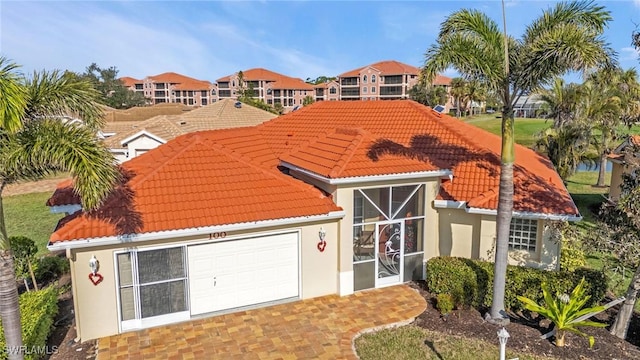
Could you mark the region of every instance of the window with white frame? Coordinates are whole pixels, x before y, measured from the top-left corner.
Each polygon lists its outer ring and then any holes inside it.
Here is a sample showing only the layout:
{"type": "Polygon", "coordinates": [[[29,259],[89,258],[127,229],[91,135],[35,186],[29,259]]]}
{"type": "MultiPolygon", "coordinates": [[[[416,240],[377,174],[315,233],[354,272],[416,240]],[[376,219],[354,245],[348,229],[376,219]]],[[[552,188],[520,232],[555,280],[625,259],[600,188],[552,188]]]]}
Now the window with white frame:
{"type": "Polygon", "coordinates": [[[367,82],[367,75],[364,75],[363,78],[363,83],[366,84],[367,82]]]}
{"type": "Polygon", "coordinates": [[[538,221],[536,220],[517,218],[512,218],[510,226],[509,249],[514,250],[519,250],[536,251],[537,239],[538,221]]]}
{"type": "Polygon", "coordinates": [[[118,285],[121,321],[125,322],[166,315],[188,311],[187,294],[187,273],[184,247],[176,247],[160,249],[139,251],[135,250],[118,254],[116,258],[118,275],[118,285]]]}

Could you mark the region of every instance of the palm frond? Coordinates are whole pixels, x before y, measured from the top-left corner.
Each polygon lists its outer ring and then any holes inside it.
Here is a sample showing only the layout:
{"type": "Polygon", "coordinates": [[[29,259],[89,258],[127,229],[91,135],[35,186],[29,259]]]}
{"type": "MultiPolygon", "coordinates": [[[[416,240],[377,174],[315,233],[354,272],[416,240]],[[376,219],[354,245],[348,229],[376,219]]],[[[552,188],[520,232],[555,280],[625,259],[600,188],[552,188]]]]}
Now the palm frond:
{"type": "Polygon", "coordinates": [[[7,153],[0,157],[2,169],[9,179],[32,179],[57,171],[69,171],[74,178],[75,190],[80,197],[84,208],[89,210],[97,208],[112,189],[119,177],[113,156],[106,147],[101,144],[88,127],[64,124],[54,119],[45,119],[27,123],[24,129],[9,139],[11,144],[6,147],[7,153]]]}
{"type": "Polygon", "coordinates": [[[22,84],[23,77],[18,71],[19,66],[4,57],[0,57],[0,128],[10,132],[16,132],[22,125],[22,119],[26,108],[27,100],[27,94],[25,89],[22,84]]]}
{"type": "Polygon", "coordinates": [[[27,121],[31,121],[44,118],[67,116],[75,116],[83,120],[84,124],[94,130],[100,129],[104,121],[103,112],[98,102],[99,93],[90,82],[56,70],[49,72],[45,71],[35,72],[31,78],[27,79],[25,85],[28,92],[27,121]]]}

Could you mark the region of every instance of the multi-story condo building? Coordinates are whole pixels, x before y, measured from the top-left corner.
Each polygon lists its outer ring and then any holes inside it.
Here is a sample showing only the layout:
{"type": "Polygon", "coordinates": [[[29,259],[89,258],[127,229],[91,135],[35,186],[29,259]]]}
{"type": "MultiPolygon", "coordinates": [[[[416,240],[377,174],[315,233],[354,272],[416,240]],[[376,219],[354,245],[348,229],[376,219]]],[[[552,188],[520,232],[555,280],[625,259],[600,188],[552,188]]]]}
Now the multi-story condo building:
{"type": "Polygon", "coordinates": [[[190,106],[204,106],[216,101],[216,96],[215,85],[208,81],[196,79],[172,72],[168,72],[157,75],[148,76],[141,80],[129,77],[124,77],[120,79],[126,87],[134,91],[142,93],[149,101],[152,104],[167,103],[180,103],[190,106]]]}
{"type": "MultiPolygon", "coordinates": [[[[382,61],[349,71],[337,76],[337,80],[316,86],[315,101],[332,100],[382,100],[409,99],[409,90],[418,83],[420,69],[414,66],[391,60],[393,61],[382,61]]],[[[432,85],[445,87],[448,94],[452,79],[438,74],[432,85]]],[[[454,105],[450,97],[445,105],[446,112],[454,105]]]]}
{"type": "Polygon", "coordinates": [[[302,106],[305,98],[308,96],[314,97],[314,86],[305,82],[301,79],[291,77],[261,68],[254,68],[223,77],[217,80],[217,99],[232,98],[236,98],[240,95],[240,91],[253,90],[253,97],[261,100],[270,105],[281,104],[285,110],[290,111],[302,106]]]}

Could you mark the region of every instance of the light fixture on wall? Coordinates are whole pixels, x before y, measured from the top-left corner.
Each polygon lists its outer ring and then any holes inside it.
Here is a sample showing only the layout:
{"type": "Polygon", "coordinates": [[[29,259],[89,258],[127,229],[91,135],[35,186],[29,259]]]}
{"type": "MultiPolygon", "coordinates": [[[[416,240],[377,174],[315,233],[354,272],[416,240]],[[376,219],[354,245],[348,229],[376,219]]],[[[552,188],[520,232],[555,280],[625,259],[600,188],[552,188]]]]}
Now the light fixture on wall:
{"type": "Polygon", "coordinates": [[[89,261],[89,266],[91,270],[91,272],[88,276],[90,281],[92,282],[94,286],[96,286],[101,282],[103,281],[103,277],[102,275],[98,273],[100,265],[98,259],[94,256],[96,255],[92,255],[91,259],[89,261]]]}
{"type": "Polygon", "coordinates": [[[321,227],[318,233],[320,241],[318,242],[317,247],[320,252],[322,252],[325,250],[326,246],[326,240],[325,242],[326,233],[325,229],[322,227],[321,227]]]}
{"type": "Polygon", "coordinates": [[[94,275],[98,272],[99,268],[99,262],[95,256],[96,255],[92,255],[91,259],[89,261],[89,266],[91,270],[94,275]]]}

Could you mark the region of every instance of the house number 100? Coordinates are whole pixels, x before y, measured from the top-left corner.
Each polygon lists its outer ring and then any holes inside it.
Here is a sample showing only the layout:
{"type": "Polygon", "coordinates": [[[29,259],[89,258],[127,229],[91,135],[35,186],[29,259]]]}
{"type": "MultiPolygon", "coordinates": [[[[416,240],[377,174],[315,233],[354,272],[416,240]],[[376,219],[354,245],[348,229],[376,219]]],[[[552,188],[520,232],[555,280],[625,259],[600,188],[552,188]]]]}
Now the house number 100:
{"type": "Polygon", "coordinates": [[[210,240],[213,239],[225,238],[227,234],[226,232],[217,232],[209,234],[209,238],[210,240]]]}

